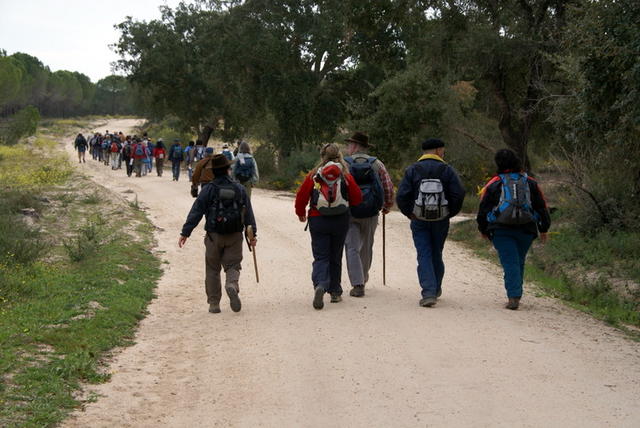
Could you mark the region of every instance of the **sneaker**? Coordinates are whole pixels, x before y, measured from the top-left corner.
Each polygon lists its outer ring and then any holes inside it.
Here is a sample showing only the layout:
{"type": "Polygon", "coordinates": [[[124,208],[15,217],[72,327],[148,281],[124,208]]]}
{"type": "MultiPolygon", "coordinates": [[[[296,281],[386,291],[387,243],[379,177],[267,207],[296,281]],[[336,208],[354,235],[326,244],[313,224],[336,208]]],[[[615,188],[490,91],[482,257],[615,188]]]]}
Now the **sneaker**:
{"type": "Polygon", "coordinates": [[[241,303],[240,299],[238,295],[238,291],[233,287],[225,287],[225,289],[230,300],[230,306],[233,312],[239,312],[241,309],[241,303]]]}
{"type": "Polygon", "coordinates": [[[313,302],[313,306],[316,310],[320,310],[323,309],[324,305],[323,298],[325,292],[324,288],[320,286],[316,286],[315,289],[313,302]]]}
{"type": "Polygon", "coordinates": [[[363,297],[365,294],[364,287],[366,286],[362,285],[354,285],[350,292],[350,296],[355,297],[363,297]]]}
{"type": "Polygon", "coordinates": [[[220,308],[219,303],[213,303],[209,305],[209,310],[207,310],[211,313],[219,313],[221,312],[220,308]]]}
{"type": "Polygon", "coordinates": [[[342,299],[341,295],[335,294],[331,294],[331,298],[330,302],[333,303],[337,303],[342,301],[342,299]]]}
{"type": "Polygon", "coordinates": [[[431,307],[435,305],[436,303],[436,298],[434,297],[429,297],[425,298],[422,298],[419,303],[420,306],[425,307],[431,307]]]}
{"type": "Polygon", "coordinates": [[[507,303],[505,306],[505,308],[512,310],[516,310],[519,308],[519,304],[520,298],[509,298],[507,303]]]}

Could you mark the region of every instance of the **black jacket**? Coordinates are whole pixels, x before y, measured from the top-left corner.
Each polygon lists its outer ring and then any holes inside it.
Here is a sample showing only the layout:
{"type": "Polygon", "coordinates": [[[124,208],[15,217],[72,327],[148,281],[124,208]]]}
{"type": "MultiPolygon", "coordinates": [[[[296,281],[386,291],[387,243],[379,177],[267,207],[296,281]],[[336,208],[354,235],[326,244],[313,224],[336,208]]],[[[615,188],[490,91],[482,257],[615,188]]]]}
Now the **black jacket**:
{"type": "Polygon", "coordinates": [[[434,178],[439,168],[443,168],[442,165],[446,165],[439,177],[443,185],[445,196],[448,202],[449,218],[453,217],[459,213],[465,196],[465,191],[456,171],[449,165],[435,159],[424,159],[408,167],[400,184],[397,193],[396,200],[398,207],[403,214],[411,219],[415,202],[418,196],[420,184],[422,179],[430,177],[434,178]]]}
{"type": "Polygon", "coordinates": [[[497,175],[489,181],[485,187],[480,204],[477,216],[478,229],[484,235],[491,237],[493,231],[500,228],[505,229],[518,229],[537,236],[538,232],[545,233],[549,230],[551,224],[550,217],[546,202],[542,193],[538,186],[537,182],[532,178],[528,176],[528,183],[530,191],[532,208],[537,213],[539,217],[538,221],[522,225],[507,225],[495,223],[490,223],[487,219],[487,215],[498,206],[502,191],[502,182],[497,175]]]}
{"type": "MultiPolygon", "coordinates": [[[[228,176],[216,177],[212,182],[208,183],[203,186],[188,215],[185,223],[182,229],[181,235],[186,237],[190,236],[193,230],[199,223],[203,216],[208,216],[209,208],[214,202],[215,188],[215,184],[227,184],[231,183],[237,189],[241,192],[241,199],[245,208],[244,219],[244,223],[245,227],[250,225],[257,236],[257,231],[254,214],[253,213],[251,203],[243,186],[233,180],[228,176]]],[[[205,223],[205,230],[208,232],[214,232],[207,229],[207,223],[205,223]]]]}

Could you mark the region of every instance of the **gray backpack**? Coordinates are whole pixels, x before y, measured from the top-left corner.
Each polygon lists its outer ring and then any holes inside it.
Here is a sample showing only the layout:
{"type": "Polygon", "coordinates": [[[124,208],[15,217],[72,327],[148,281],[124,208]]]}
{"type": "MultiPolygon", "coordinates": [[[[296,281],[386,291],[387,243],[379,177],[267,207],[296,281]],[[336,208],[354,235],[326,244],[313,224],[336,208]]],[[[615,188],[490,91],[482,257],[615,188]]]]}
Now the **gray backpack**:
{"type": "MultiPolygon", "coordinates": [[[[428,176],[422,179],[420,183],[417,199],[415,200],[413,213],[417,219],[424,221],[439,221],[447,218],[449,214],[448,203],[444,191],[444,187],[439,177],[440,177],[448,165],[442,164],[433,176],[428,176]]],[[[418,167],[418,170],[422,169],[418,167]]]]}

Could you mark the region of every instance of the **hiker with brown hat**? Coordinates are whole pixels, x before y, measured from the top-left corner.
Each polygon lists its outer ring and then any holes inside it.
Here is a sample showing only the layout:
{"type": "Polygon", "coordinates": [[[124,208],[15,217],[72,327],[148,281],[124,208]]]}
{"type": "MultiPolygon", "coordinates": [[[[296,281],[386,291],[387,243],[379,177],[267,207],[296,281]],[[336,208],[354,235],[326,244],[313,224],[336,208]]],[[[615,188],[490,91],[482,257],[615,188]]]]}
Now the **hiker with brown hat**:
{"type": "Polygon", "coordinates": [[[212,159],[214,151],[213,147],[207,147],[205,150],[205,157],[197,162],[191,178],[191,194],[193,197],[197,197],[199,188],[200,186],[210,182],[214,179],[212,168],[212,159]]]}
{"type": "Polygon", "coordinates": [[[231,309],[235,312],[241,311],[241,302],[239,296],[239,281],[244,240],[243,233],[247,233],[247,229],[250,225],[252,229],[248,244],[255,248],[257,229],[251,203],[243,187],[228,176],[231,163],[223,154],[212,156],[211,163],[214,176],[213,181],[203,186],[189,213],[177,243],[181,249],[204,215],[205,217],[205,262],[206,266],[205,287],[210,313],[219,313],[221,296],[221,269],[225,270],[225,290],[230,300],[231,309]]]}
{"type": "Polygon", "coordinates": [[[378,223],[380,210],[384,216],[388,213],[394,202],[394,190],[392,181],[383,163],[375,157],[368,154],[368,150],[373,147],[367,135],[361,132],[356,132],[344,141],[348,143],[347,150],[348,155],[345,160],[349,166],[350,171],[362,193],[362,202],[358,205],[350,208],[351,216],[349,227],[345,242],[345,248],[348,273],[352,288],[349,294],[354,297],[363,297],[365,293],[365,286],[368,281],[373,255],[374,236],[378,223]]]}

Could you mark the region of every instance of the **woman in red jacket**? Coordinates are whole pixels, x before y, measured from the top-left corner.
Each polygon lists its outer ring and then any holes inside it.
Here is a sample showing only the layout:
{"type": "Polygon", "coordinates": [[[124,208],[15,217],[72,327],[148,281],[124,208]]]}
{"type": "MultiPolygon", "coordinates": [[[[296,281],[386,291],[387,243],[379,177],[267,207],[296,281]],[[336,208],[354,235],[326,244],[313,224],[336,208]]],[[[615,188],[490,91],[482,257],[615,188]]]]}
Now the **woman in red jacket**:
{"type": "Polygon", "coordinates": [[[155,158],[156,162],[157,175],[162,177],[164,160],[166,157],[166,150],[162,138],[160,138],[157,143],[153,151],[153,157],[155,158]]]}
{"type": "Polygon", "coordinates": [[[313,257],[312,272],[312,280],[314,287],[313,307],[318,310],[324,307],[323,297],[326,292],[330,294],[332,303],[340,302],[342,293],[341,280],[343,248],[349,225],[350,214],[349,207],[360,204],[362,197],[361,191],[351,175],[337,145],[327,144],[321,150],[321,161],[307,176],[297,192],[295,203],[295,209],[300,222],[309,221],[313,257]]]}

